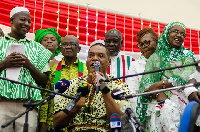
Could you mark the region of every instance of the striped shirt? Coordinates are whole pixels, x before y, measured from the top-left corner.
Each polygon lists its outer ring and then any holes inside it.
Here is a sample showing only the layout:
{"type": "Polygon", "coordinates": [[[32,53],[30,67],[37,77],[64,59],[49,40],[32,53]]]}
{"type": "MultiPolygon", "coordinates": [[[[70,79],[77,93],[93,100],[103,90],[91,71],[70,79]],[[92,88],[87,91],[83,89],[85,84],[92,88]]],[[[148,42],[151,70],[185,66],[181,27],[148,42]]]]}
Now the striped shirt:
{"type": "MultiPolygon", "coordinates": [[[[1,47],[0,54],[0,62],[4,60],[6,57],[7,48],[13,43],[17,43],[20,44],[25,45],[25,55],[36,68],[41,71],[48,62],[49,61],[52,54],[50,51],[45,48],[40,44],[34,41],[30,40],[26,39],[28,38],[21,39],[18,41],[14,38],[10,37],[8,33],[5,37],[0,38],[0,49],[1,47]]],[[[0,80],[0,97],[4,97],[10,99],[27,99],[28,89],[28,88],[29,87],[18,84],[12,83],[8,81],[2,80],[0,80]]],[[[31,85],[37,86],[36,82],[35,81],[32,77],[28,69],[21,67],[20,74],[18,80],[19,82],[27,84],[31,81],[31,85]]],[[[31,87],[30,93],[31,99],[35,101],[37,100],[41,100],[42,99],[41,95],[40,90],[32,88],[31,87]]],[[[0,76],[5,78],[6,76],[6,69],[0,73],[0,76]]]]}
{"type": "MultiPolygon", "coordinates": [[[[134,59],[131,56],[120,54],[120,52],[117,56],[111,57],[111,64],[108,68],[107,70],[107,74],[109,74],[115,77],[118,77],[125,76],[128,70],[129,70],[130,64],[134,59]]],[[[123,79],[121,80],[125,82],[125,79],[123,79]]]]}

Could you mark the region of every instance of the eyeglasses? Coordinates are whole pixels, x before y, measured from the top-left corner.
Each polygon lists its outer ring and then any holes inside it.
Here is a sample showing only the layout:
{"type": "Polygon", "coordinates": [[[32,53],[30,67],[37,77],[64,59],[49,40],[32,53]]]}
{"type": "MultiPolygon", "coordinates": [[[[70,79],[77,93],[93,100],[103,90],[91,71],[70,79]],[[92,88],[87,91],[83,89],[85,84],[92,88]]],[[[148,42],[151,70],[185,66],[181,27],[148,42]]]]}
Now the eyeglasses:
{"type": "Polygon", "coordinates": [[[69,43],[64,43],[60,46],[64,48],[69,47],[75,47],[79,45],[74,43],[67,44],[69,43]]]}
{"type": "Polygon", "coordinates": [[[143,48],[143,46],[148,47],[150,44],[150,42],[155,41],[154,39],[152,40],[146,40],[143,42],[138,43],[137,46],[139,48],[143,48]]]}
{"type": "Polygon", "coordinates": [[[175,33],[176,35],[179,34],[183,37],[184,37],[185,39],[186,35],[184,32],[180,32],[177,30],[173,30],[169,32],[171,33],[175,33]]]}

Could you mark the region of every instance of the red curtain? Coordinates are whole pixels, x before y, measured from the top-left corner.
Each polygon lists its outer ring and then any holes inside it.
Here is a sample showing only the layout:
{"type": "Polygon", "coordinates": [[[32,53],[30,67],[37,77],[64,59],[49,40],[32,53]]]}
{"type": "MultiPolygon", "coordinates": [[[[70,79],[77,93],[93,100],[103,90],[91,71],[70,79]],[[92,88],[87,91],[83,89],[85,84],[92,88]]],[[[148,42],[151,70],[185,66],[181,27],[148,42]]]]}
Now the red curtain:
{"type": "MultiPolygon", "coordinates": [[[[97,39],[104,39],[105,32],[112,28],[116,28],[122,32],[124,43],[122,47],[123,52],[124,51],[139,52],[139,50],[136,45],[137,45],[136,36],[137,32],[142,28],[150,26],[155,30],[158,36],[162,33],[163,29],[166,24],[164,23],[159,23],[154,21],[141,19],[122,15],[100,10],[83,7],[46,0],[15,0],[0,0],[0,11],[1,9],[0,16],[1,16],[0,23],[7,26],[10,26],[9,16],[10,10],[16,6],[25,6],[30,10],[32,22],[31,24],[32,26],[30,32],[33,33],[38,29],[43,28],[48,28],[52,27],[58,30],[59,34],[63,37],[68,34],[74,35],[79,37],[80,43],[84,45],[90,45],[91,42],[97,39]]],[[[186,33],[186,37],[184,42],[184,46],[194,51],[195,54],[199,54],[199,31],[187,28],[186,33]]]]}

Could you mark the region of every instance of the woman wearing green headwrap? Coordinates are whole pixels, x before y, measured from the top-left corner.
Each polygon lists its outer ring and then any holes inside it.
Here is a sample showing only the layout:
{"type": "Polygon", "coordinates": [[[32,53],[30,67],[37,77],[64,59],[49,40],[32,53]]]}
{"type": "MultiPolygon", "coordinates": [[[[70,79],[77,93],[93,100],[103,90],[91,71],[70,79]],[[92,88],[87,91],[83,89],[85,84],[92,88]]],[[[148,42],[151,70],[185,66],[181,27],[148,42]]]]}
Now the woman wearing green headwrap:
{"type": "Polygon", "coordinates": [[[46,48],[52,52],[53,54],[51,58],[51,61],[49,62],[49,66],[51,66],[58,63],[60,61],[57,61],[54,57],[58,55],[59,55],[60,51],[60,47],[61,37],[58,33],[54,28],[49,28],[47,29],[40,29],[36,31],[35,36],[35,41],[40,43],[46,48]]]}
{"type": "MultiPolygon", "coordinates": [[[[60,49],[61,37],[58,33],[54,28],[49,28],[47,29],[40,29],[36,31],[35,37],[35,41],[40,43],[46,48],[52,52],[53,54],[49,63],[49,67],[51,66],[59,63],[60,62],[53,57],[57,56],[60,52],[60,49]]],[[[53,124],[53,115],[54,105],[54,101],[53,99],[41,106],[40,111],[40,122],[39,126],[40,128],[40,132],[48,132],[48,129],[49,131],[51,126],[52,128],[53,124]]],[[[43,92],[42,90],[42,97],[45,98],[50,94],[47,92],[43,92]]],[[[54,91],[54,89],[50,89],[49,87],[46,87],[46,89],[54,91]]]]}
{"type": "MultiPolygon", "coordinates": [[[[167,132],[172,131],[178,131],[178,128],[182,111],[187,103],[187,100],[182,91],[183,90],[174,90],[172,91],[166,92],[158,94],[153,94],[149,96],[144,96],[138,97],[137,102],[137,106],[136,110],[139,118],[142,123],[143,121],[148,131],[155,132],[159,132],[163,131],[167,132]]],[[[186,30],[184,24],[177,22],[173,22],[166,25],[159,39],[156,51],[151,55],[146,64],[145,68],[145,72],[160,69],[188,64],[195,62],[194,55],[192,51],[183,47],[182,44],[184,41],[186,35],[185,34],[186,30]]],[[[143,76],[142,77],[139,90],[139,93],[142,93],[146,91],[151,91],[174,86],[183,85],[187,83],[190,75],[194,72],[194,66],[189,67],[181,68],[155,73],[148,74],[143,76]]]]}

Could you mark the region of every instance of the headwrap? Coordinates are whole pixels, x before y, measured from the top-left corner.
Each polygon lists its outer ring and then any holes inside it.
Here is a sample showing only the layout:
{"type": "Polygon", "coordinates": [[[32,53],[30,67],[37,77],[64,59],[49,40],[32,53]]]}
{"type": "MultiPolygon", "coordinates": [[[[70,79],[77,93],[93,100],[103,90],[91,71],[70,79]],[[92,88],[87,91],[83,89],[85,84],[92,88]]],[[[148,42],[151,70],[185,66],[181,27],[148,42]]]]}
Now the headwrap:
{"type": "MultiPolygon", "coordinates": [[[[192,58],[188,64],[195,62],[194,55],[192,51],[181,46],[181,47],[177,49],[172,47],[169,41],[169,36],[171,28],[175,25],[179,25],[185,29],[185,25],[179,22],[173,22],[166,25],[162,33],[159,38],[157,48],[155,52],[151,55],[147,61],[145,68],[145,72],[150,71],[161,69],[163,69],[166,67],[170,67],[169,62],[184,60],[187,56],[188,57],[192,58]]],[[[147,89],[156,82],[161,81],[163,76],[163,75],[165,71],[154,73],[143,75],[141,80],[139,89],[138,93],[143,93],[147,89]]],[[[148,103],[152,102],[148,100],[146,96],[142,96],[137,98],[137,106],[136,111],[141,122],[144,122],[146,118],[146,113],[148,106],[147,102],[148,103]]],[[[182,85],[186,84],[188,80],[187,79],[186,75],[177,75],[176,69],[172,70],[171,69],[170,80],[172,77],[172,80],[176,82],[178,85],[182,85]]],[[[186,71],[188,76],[194,72],[194,67],[187,67],[186,71]]],[[[169,91],[164,93],[169,97],[171,96],[171,92],[169,91]]],[[[164,76],[166,79],[167,77],[164,76]]]]}
{"type": "Polygon", "coordinates": [[[56,28],[49,28],[47,29],[42,29],[36,30],[35,37],[35,41],[41,43],[42,40],[45,35],[49,34],[53,34],[56,38],[58,42],[58,47],[55,52],[55,56],[59,55],[60,51],[60,49],[61,37],[55,29],[56,28]]]}
{"type": "Polygon", "coordinates": [[[16,7],[12,9],[10,13],[10,18],[15,14],[20,12],[25,11],[29,13],[30,14],[29,10],[27,8],[21,7],[16,7]]]}

